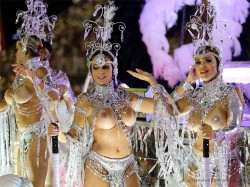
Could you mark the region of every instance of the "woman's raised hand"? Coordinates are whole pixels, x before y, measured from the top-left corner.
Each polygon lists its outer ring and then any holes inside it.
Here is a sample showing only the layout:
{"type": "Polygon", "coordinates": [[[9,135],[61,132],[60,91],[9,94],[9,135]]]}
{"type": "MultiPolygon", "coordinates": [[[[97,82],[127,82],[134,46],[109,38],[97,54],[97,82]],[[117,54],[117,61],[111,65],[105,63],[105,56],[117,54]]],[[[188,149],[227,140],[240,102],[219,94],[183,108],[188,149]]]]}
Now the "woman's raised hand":
{"type": "Polygon", "coordinates": [[[35,77],[31,71],[32,70],[30,70],[25,66],[21,64],[15,64],[11,65],[13,66],[13,71],[18,75],[20,75],[31,80],[31,82],[34,78],[35,77]]]}
{"type": "Polygon", "coordinates": [[[198,78],[194,64],[190,69],[188,75],[186,79],[187,82],[191,83],[191,84],[195,82],[198,78]]]}
{"type": "Polygon", "coordinates": [[[157,84],[157,82],[153,75],[152,74],[142,70],[138,68],[135,69],[136,71],[137,72],[129,70],[126,71],[134,77],[139,78],[137,79],[143,80],[149,82],[151,86],[153,86],[157,84]]]}

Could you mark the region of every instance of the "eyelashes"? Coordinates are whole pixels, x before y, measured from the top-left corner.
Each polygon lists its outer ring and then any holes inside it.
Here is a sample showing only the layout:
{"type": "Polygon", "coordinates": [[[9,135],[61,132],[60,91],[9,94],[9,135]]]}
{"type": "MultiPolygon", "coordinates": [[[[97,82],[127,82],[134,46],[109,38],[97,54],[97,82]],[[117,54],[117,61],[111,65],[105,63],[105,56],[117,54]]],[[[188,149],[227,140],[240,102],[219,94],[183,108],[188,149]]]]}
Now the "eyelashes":
{"type": "Polygon", "coordinates": [[[93,66],[94,71],[95,70],[99,70],[97,69],[102,68],[104,70],[110,69],[112,67],[108,65],[105,65],[101,67],[95,66],[93,66]]]}
{"type": "Polygon", "coordinates": [[[110,69],[110,66],[109,65],[105,65],[101,68],[106,69],[110,69]]]}
{"type": "MultiPolygon", "coordinates": [[[[205,59],[205,63],[210,63],[214,61],[211,59],[205,59]]],[[[197,61],[196,60],[195,65],[200,65],[201,63],[201,61],[197,61]]]]}
{"type": "Polygon", "coordinates": [[[211,63],[212,61],[212,59],[206,59],[206,62],[211,63]]]}
{"type": "Polygon", "coordinates": [[[200,61],[196,61],[195,64],[196,65],[198,65],[202,63],[200,61]]]}

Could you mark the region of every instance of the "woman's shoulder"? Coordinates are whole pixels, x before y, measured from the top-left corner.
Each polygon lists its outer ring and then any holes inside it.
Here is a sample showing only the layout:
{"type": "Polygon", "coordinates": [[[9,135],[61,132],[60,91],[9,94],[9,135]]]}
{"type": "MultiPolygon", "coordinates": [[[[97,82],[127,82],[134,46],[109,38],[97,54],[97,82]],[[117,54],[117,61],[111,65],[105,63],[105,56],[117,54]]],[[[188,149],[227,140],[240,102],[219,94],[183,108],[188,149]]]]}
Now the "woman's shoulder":
{"type": "Polygon", "coordinates": [[[88,94],[89,93],[82,93],[77,96],[77,100],[76,105],[79,105],[89,103],[90,101],[88,94]]]}
{"type": "Polygon", "coordinates": [[[236,91],[237,95],[241,95],[242,93],[242,92],[239,87],[238,87],[235,85],[231,84],[227,84],[224,88],[224,91],[227,91],[224,93],[228,92],[226,93],[235,93],[236,91]]]}
{"type": "Polygon", "coordinates": [[[233,91],[235,92],[233,93],[236,93],[243,106],[244,106],[244,102],[245,103],[243,94],[242,90],[238,87],[234,85],[228,85],[229,88],[233,91]]]}

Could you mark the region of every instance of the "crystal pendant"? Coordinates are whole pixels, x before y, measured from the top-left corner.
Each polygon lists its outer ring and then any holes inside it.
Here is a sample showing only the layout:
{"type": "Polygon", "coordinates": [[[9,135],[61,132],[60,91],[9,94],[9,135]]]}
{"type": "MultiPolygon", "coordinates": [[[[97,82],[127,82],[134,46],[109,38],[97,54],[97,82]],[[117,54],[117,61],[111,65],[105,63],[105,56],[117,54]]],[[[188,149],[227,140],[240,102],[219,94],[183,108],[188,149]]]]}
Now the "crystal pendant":
{"type": "Polygon", "coordinates": [[[103,65],[105,62],[105,58],[103,54],[99,54],[97,60],[97,64],[99,65],[103,65]]]}

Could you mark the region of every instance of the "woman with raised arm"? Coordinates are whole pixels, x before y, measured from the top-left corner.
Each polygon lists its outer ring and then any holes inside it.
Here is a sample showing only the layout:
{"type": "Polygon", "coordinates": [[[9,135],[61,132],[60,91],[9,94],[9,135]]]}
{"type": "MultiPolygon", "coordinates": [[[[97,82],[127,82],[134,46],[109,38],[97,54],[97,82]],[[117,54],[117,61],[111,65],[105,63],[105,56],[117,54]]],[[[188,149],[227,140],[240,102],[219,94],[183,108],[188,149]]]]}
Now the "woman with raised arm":
{"type": "MultiPolygon", "coordinates": [[[[96,40],[85,44],[88,51],[90,48],[90,52],[87,56],[87,66],[93,81],[93,86],[85,93],[80,94],[77,98],[75,109],[73,124],[67,133],[63,133],[54,126],[50,126],[49,131],[51,136],[55,136],[59,134],[59,140],[64,141],[68,140],[71,142],[69,154],[69,159],[67,163],[66,186],[79,186],[79,183],[82,183],[84,187],[95,186],[109,186],[113,187],[118,186],[137,187],[141,186],[138,174],[138,167],[133,152],[131,140],[131,129],[136,120],[136,112],[153,113],[154,103],[153,99],[144,98],[132,93],[117,88],[117,82],[118,66],[117,58],[111,51],[112,47],[119,49],[118,43],[113,44],[108,40],[111,36],[112,28],[115,23],[111,22],[112,16],[115,9],[114,5],[106,5],[104,6],[98,5],[94,15],[104,16],[104,26],[100,26],[97,18],[96,22],[88,19],[84,23],[85,29],[85,36],[87,36],[91,28],[94,28],[94,32],[98,33],[96,40]],[[101,11],[101,15],[97,14],[101,11]]],[[[119,22],[119,28],[125,30],[125,25],[119,22]]]]}
{"type": "MultiPolygon", "coordinates": [[[[195,64],[191,67],[186,81],[175,89],[166,99],[168,103],[168,111],[173,114],[174,109],[180,115],[189,112],[188,122],[188,128],[194,133],[195,137],[192,142],[192,153],[188,161],[188,166],[185,172],[187,186],[196,186],[203,183],[204,175],[204,171],[202,159],[203,149],[203,139],[209,139],[210,166],[211,180],[211,186],[224,186],[225,184],[229,186],[237,186],[239,181],[239,170],[240,168],[239,153],[237,146],[237,141],[239,137],[239,129],[244,103],[243,95],[237,87],[229,85],[223,82],[221,71],[221,62],[219,49],[214,46],[205,46],[200,47],[196,52],[194,56],[195,64]],[[203,86],[193,90],[191,84],[195,82],[199,77],[203,82],[203,86]]],[[[149,82],[155,82],[153,76],[150,74],[141,70],[137,70],[137,72],[127,71],[133,76],[149,82]]],[[[155,85],[150,85],[154,87],[158,87],[155,85]]]]}
{"type": "MultiPolygon", "coordinates": [[[[57,121],[56,112],[52,110],[51,103],[56,103],[59,99],[59,93],[56,87],[51,81],[51,74],[49,69],[43,66],[41,60],[41,56],[48,55],[42,43],[42,40],[52,40],[52,31],[56,20],[54,16],[49,17],[46,15],[47,5],[40,1],[26,1],[28,11],[17,11],[17,23],[21,18],[23,22],[17,31],[19,38],[16,44],[16,62],[13,66],[13,70],[16,75],[11,87],[5,93],[4,97],[6,103],[1,103],[0,107],[1,133],[5,135],[0,140],[1,153],[0,157],[1,167],[0,174],[14,173],[29,180],[37,187],[52,186],[52,184],[45,182],[48,169],[49,152],[49,136],[47,136],[47,129],[50,123],[57,121]],[[12,164],[14,170],[8,170],[12,164]]],[[[4,186],[6,184],[0,184],[4,186]]]]}
{"type": "MultiPolygon", "coordinates": [[[[164,132],[167,138],[166,145],[169,152],[160,154],[165,156],[161,163],[166,179],[168,174],[173,176],[177,181],[184,180],[188,186],[232,186],[238,186],[240,167],[239,152],[237,144],[241,132],[240,127],[244,104],[243,96],[240,90],[236,86],[228,85],[223,81],[222,74],[223,67],[222,60],[222,51],[217,48],[214,43],[215,33],[224,31],[219,30],[219,25],[223,23],[223,29],[226,29],[227,23],[221,21],[217,23],[215,7],[208,0],[204,0],[197,8],[195,14],[190,17],[190,22],[186,23],[186,28],[193,39],[193,44],[196,48],[193,57],[194,61],[194,65],[190,68],[189,73],[184,83],[177,87],[170,95],[166,94],[165,99],[168,111],[174,117],[171,124],[163,124],[167,126],[164,132]],[[193,89],[191,84],[196,82],[197,78],[203,80],[203,86],[193,89]],[[185,172],[185,179],[183,179],[181,171],[185,172]],[[178,121],[181,116],[182,122],[178,121]],[[183,114],[189,114],[184,116],[183,114]]],[[[154,77],[150,74],[137,69],[137,72],[128,71],[130,74],[142,80],[149,81],[156,93],[162,92],[159,85],[152,84],[154,77]]],[[[222,36],[219,41],[221,49],[224,40],[222,36]]],[[[170,177],[166,180],[170,181],[170,177]]],[[[168,150],[163,149],[163,152],[168,150]]]]}
{"type": "MultiPolygon", "coordinates": [[[[83,181],[84,186],[115,186],[119,185],[131,187],[140,186],[138,174],[138,167],[135,159],[133,153],[131,141],[131,128],[134,124],[136,120],[136,112],[141,112],[152,113],[154,105],[153,99],[143,98],[131,93],[121,90],[115,88],[115,83],[112,78],[114,74],[114,69],[116,65],[116,58],[110,53],[98,49],[94,54],[90,56],[88,64],[94,83],[93,89],[79,95],[76,102],[74,119],[72,127],[67,134],[60,133],[59,139],[64,142],[67,137],[73,142],[83,142],[85,149],[79,152],[81,159],[83,156],[82,165],[75,165],[82,168],[78,169],[72,166],[71,176],[77,171],[83,174],[83,181]]],[[[57,135],[58,131],[52,125],[51,130],[51,135],[57,135]]],[[[69,154],[76,154],[77,149],[71,149],[69,154]]]]}
{"type": "MultiPolygon", "coordinates": [[[[50,112],[49,100],[54,101],[58,101],[58,91],[49,83],[48,70],[44,68],[40,60],[41,41],[35,36],[30,36],[27,42],[27,46],[23,46],[22,42],[17,42],[16,49],[17,47],[16,58],[16,64],[13,65],[16,76],[11,88],[5,92],[5,99],[9,106],[14,112],[15,119],[17,128],[15,140],[10,139],[10,144],[14,144],[14,149],[13,156],[17,159],[14,159],[16,163],[17,174],[21,176],[26,177],[32,182],[34,186],[45,186],[45,180],[49,155],[47,149],[46,129],[50,122],[51,118],[57,118],[50,112]]],[[[16,125],[14,124],[8,124],[11,126],[16,125]]]]}

